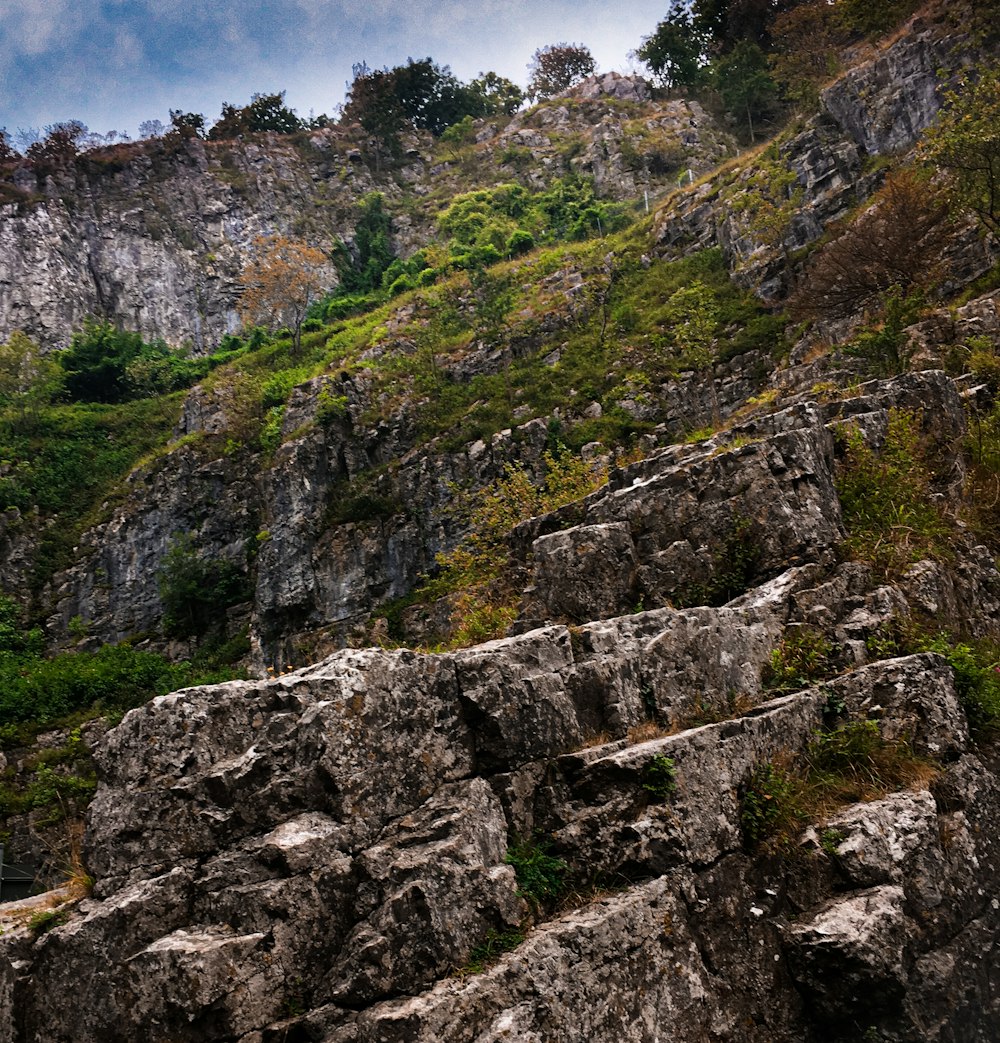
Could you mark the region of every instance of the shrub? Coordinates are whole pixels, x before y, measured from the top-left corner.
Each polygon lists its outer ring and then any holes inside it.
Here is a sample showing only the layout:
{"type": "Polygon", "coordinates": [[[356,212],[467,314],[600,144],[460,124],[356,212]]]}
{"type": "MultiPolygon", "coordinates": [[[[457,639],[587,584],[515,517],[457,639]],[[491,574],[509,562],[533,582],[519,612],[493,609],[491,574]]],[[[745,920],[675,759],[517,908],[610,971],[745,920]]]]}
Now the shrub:
{"type": "Polygon", "coordinates": [[[518,883],[518,894],[537,907],[546,905],[561,896],[567,890],[566,876],[569,867],[565,861],[550,854],[552,844],[547,838],[537,838],[515,844],[508,851],[504,861],[514,868],[518,883]]]}
{"type": "Polygon", "coordinates": [[[786,768],[771,761],[756,768],[746,784],[741,803],[741,825],[745,836],[751,844],[757,844],[797,825],[804,816],[799,801],[799,782],[786,768]]]}
{"type": "Polygon", "coordinates": [[[676,791],[676,771],[673,759],[663,754],[653,757],[644,767],[642,773],[642,786],[651,796],[654,800],[661,803],[666,801],[676,791]]]}
{"type": "Polygon", "coordinates": [[[956,691],[973,731],[980,738],[994,740],[1000,735],[1000,649],[990,642],[966,643],[954,643],[946,636],[941,635],[921,644],[921,649],[935,652],[945,657],[954,671],[956,691]]]}
{"type": "Polygon", "coordinates": [[[933,773],[933,768],[915,756],[907,743],[900,740],[886,740],[876,720],[854,720],[828,731],[818,732],[801,757],[787,757],[758,766],[747,781],[741,800],[741,824],[745,838],[752,845],[767,842],[776,847],[785,846],[803,822],[830,814],[835,808],[851,803],[876,799],[918,781],[925,782],[933,773]]]}
{"type": "Polygon", "coordinates": [[[535,245],[535,240],[531,233],[521,229],[516,229],[508,238],[506,244],[506,252],[508,256],[513,257],[519,256],[532,250],[535,245]]]}
{"type": "Polygon", "coordinates": [[[913,413],[894,408],[890,410],[885,442],[880,452],[873,449],[857,429],[847,432],[845,452],[835,478],[848,534],[846,545],[852,556],[870,563],[887,572],[897,571],[914,562],[928,557],[947,560],[952,553],[949,544],[950,529],[932,493],[932,470],[928,458],[928,451],[921,440],[918,419],[913,413]]]}
{"type": "Polygon", "coordinates": [[[800,690],[829,675],[832,669],[831,657],[832,647],[822,632],[809,627],[799,627],[785,633],[778,648],[773,649],[764,671],[764,684],[766,688],[782,692],[800,690]]]}
{"type": "Polygon", "coordinates": [[[946,248],[954,229],[947,202],[928,175],[905,169],[888,174],[885,184],[868,207],[817,253],[789,303],[795,318],[842,319],[861,312],[886,310],[887,302],[911,300],[937,287],[947,276],[946,248]]]}
{"type": "Polygon", "coordinates": [[[224,624],[226,609],[246,599],[249,595],[248,576],[233,563],[222,559],[204,558],[195,549],[189,534],[178,534],[172,541],[158,572],[160,595],[163,612],[164,634],[174,637],[200,637],[224,624]]]}
{"type": "Polygon", "coordinates": [[[524,932],[519,929],[513,929],[502,931],[491,928],[487,931],[485,939],[471,950],[469,962],[462,970],[463,973],[478,974],[494,964],[504,953],[511,951],[521,944],[525,938],[524,932]]]}
{"type": "Polygon", "coordinates": [[[65,374],[64,384],[66,393],[73,401],[116,403],[166,392],[190,383],[205,371],[204,363],[195,363],[185,359],[184,353],[171,350],[161,341],[146,344],[139,334],[120,329],[111,323],[88,318],[82,330],[74,334],[69,347],[56,356],[65,374]]]}

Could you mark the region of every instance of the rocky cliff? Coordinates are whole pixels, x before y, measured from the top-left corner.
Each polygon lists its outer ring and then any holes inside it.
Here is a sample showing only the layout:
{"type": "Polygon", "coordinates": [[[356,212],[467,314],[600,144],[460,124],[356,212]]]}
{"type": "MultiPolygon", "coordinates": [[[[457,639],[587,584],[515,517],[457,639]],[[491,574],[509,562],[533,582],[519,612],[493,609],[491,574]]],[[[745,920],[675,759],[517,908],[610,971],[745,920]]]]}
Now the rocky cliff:
{"type": "MultiPolygon", "coordinates": [[[[937,301],[895,329],[876,322],[866,336],[891,338],[895,375],[851,333],[804,335],[760,304],[783,299],[805,249],[860,208],[937,114],[941,90],[979,45],[933,12],[823,91],[821,112],[765,148],[668,197],[652,220],[611,239],[536,253],[504,269],[513,300],[500,337],[483,322],[471,280],[315,333],[315,357],[246,356],[185,394],[172,432],[86,518],[71,561],[34,594],[55,644],[137,641],[186,655],[164,637],[162,568],[179,535],[249,579],[250,599],[227,610],[251,636],[250,679],[181,689],[75,735],[96,761],[97,783],[71,885],[0,909],[0,1043],[305,1043],[484,1043],[502,1040],[969,1043],[996,1039],[1000,806],[997,527],[1000,301],[995,281],[969,286],[990,265],[990,250],[960,222],[951,238],[964,299],[937,301]],[[595,480],[505,531],[500,585],[516,596],[502,639],[431,652],[454,602],[413,593],[473,524],[455,504],[514,473],[540,478],[563,436],[578,444],[595,480]],[[676,335],[692,292],[718,312],[710,361],[676,335]],[[449,308],[468,328],[433,324],[449,308]]],[[[432,157],[421,144],[389,181],[333,134],[303,141],[136,147],[120,171],[44,186],[46,197],[6,207],[0,227],[25,275],[3,300],[54,340],[91,307],[113,250],[120,279],[101,305],[117,316],[146,271],[157,287],[136,323],[146,332],[219,335],[246,237],[301,216],[317,239],[347,236],[358,191],[376,185],[394,199],[465,188],[469,165],[543,185],[551,169],[581,168],[621,197],[635,197],[683,156],[720,158],[729,141],[696,104],[650,101],[636,81],[609,77],[503,124],[480,126],[472,151],[432,157]],[[60,313],[51,287],[94,260],[60,313]],[[84,237],[67,223],[71,193],[91,216],[84,237]],[[149,196],[182,223],[158,238],[149,196]]],[[[39,510],[3,516],[5,589],[27,588],[45,523],[39,510]]],[[[395,226],[402,249],[421,241],[436,211],[432,202],[395,226]]],[[[40,845],[37,813],[8,826],[19,845],[40,845]]],[[[5,775],[57,758],[17,750],[5,775]]],[[[54,751],[67,735],[53,731],[39,743],[54,751]]]]}
{"type": "MultiPolygon", "coordinates": [[[[944,374],[929,373],[864,386],[851,398],[790,406],[706,443],[663,450],[612,475],[610,484],[571,509],[533,523],[523,537],[535,563],[525,614],[580,620],[570,627],[539,621],[519,636],[443,656],[378,650],[345,651],[275,680],[181,691],[134,711],[96,747],[102,782],[89,814],[86,856],[95,890],[39,937],[6,912],[2,963],[6,1040],[462,1040],[505,1039],[674,1040],[989,1040],[998,998],[988,951],[998,930],[995,898],[1000,784],[987,748],[973,742],[949,664],[931,653],[872,661],[878,639],[923,613],[965,614],[973,630],[996,633],[1000,619],[1000,576],[990,556],[964,536],[961,566],[919,561],[894,582],[837,555],[844,529],[832,472],[838,432],[850,426],[877,444],[895,411],[925,404],[924,423],[940,445],[957,446],[965,424],[961,397],[944,374]],[[865,725],[912,760],[909,785],[869,803],[842,803],[796,831],[781,851],[756,844],[746,808],[763,766],[816,756],[816,735],[865,725]],[[667,601],[696,574],[707,590],[723,562],[714,536],[741,516],[752,520],[756,553],[749,588],[720,607],[631,609],[667,601]],[[824,636],[838,657],[837,677],[776,698],[766,685],[775,649],[806,629],[824,636]],[[547,845],[532,852],[558,881],[558,902],[525,883],[517,847],[544,835],[547,845]]],[[[942,457],[938,489],[955,482],[959,458],[942,457]]]]}
{"type": "MultiPolygon", "coordinates": [[[[592,176],[602,195],[633,201],[648,192],[658,195],[686,169],[702,172],[735,151],[735,141],[696,102],[652,102],[643,81],[611,75],[587,81],[573,97],[533,109],[530,115],[482,126],[478,144],[449,146],[416,136],[406,142],[401,161],[388,169],[371,163],[361,128],[332,128],[294,136],[263,135],[223,142],[168,137],[83,154],[63,170],[36,172],[24,167],[11,169],[0,204],[0,340],[20,328],[50,347],[64,347],[88,315],[111,319],[149,339],[158,337],[201,353],[214,347],[224,333],[237,331],[241,272],[255,237],[286,234],[330,252],[341,240],[352,246],[360,198],[376,189],[387,195],[396,249],[406,257],[433,237],[436,212],[433,203],[470,188],[521,180],[537,189],[570,170],[592,176]]],[[[336,284],[336,271],[331,264],[329,283],[336,284]]]]}

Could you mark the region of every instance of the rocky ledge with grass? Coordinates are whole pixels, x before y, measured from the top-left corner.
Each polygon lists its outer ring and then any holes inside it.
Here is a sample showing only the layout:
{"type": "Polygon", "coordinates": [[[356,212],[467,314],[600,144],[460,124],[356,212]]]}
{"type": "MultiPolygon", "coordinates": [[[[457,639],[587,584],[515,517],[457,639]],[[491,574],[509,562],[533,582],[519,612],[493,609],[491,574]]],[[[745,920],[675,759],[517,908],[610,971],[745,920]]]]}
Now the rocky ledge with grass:
{"type": "MultiPolygon", "coordinates": [[[[514,545],[534,547],[535,575],[524,618],[546,614],[543,625],[497,642],[442,654],[349,649],[280,678],[180,690],[132,711],[96,745],[100,786],[89,811],[85,855],[94,890],[44,918],[10,926],[0,940],[5,1017],[0,1040],[313,1040],[649,1039],[666,1023],[674,1040],[855,1040],[866,1033],[897,1040],[987,1040],[995,989],[980,948],[995,933],[1000,787],[986,743],[1000,706],[985,670],[913,637],[923,609],[899,574],[840,559],[846,533],[859,528],[833,460],[862,450],[842,434],[846,424],[880,452],[904,435],[912,453],[934,432],[938,466],[924,493],[953,484],[964,414],[950,379],[931,372],[863,386],[852,398],[777,411],[701,444],[663,451],[613,474],[607,487],[528,525],[514,545]],[[701,523],[721,531],[739,515],[762,527],[752,562],[704,558],[701,523]],[[610,574],[632,578],[595,603],[586,556],[595,552],[610,574]],[[663,583],[674,562],[700,557],[701,586],[663,583]],[[901,434],[892,424],[915,401],[935,406],[901,434]]],[[[960,566],[939,555],[926,566],[965,603],[976,593],[982,626],[996,627],[1000,575],[989,557],[960,566]]]]}

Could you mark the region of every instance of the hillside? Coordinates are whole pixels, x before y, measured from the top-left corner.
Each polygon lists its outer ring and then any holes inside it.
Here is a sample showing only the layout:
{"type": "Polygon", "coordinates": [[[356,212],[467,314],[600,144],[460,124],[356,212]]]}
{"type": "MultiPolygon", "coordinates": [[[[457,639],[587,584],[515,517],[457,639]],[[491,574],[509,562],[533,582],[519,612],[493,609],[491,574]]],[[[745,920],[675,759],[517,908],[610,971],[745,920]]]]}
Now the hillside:
{"type": "Polygon", "coordinates": [[[746,149],[703,103],[664,97],[633,77],[591,78],[567,97],[435,139],[413,135],[396,166],[375,164],[349,127],[221,142],[179,137],[100,150],[39,181],[12,167],[0,216],[0,337],[22,327],[45,347],[22,397],[5,400],[0,468],[0,806],[7,860],[35,864],[46,895],[0,906],[0,1043],[371,1041],[977,1041],[996,1037],[1000,706],[1000,259],[989,209],[955,152],[1000,146],[987,128],[1000,110],[997,43],[965,6],[930,3],[876,43],[856,44],[811,107],[767,142],[746,149]],[[294,335],[242,329],[236,309],[247,258],[260,234],[288,234],[321,247],[347,290],[321,301],[294,335]],[[80,345],[135,348],[114,397],[78,391],[99,365],[80,345]],[[53,350],[73,341],[69,400],[45,392],[53,350]],[[370,259],[381,283],[360,283],[370,259]]]}

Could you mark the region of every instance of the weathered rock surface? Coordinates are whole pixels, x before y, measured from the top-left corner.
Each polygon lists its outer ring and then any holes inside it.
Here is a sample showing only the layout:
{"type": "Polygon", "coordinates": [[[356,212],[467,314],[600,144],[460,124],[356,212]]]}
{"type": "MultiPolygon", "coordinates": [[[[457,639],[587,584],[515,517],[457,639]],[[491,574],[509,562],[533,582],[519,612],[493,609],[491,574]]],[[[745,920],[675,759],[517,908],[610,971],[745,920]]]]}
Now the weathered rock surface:
{"type": "Polygon", "coordinates": [[[576,636],[558,626],[446,656],[352,650],[271,682],[242,682],[178,692],[130,713],[99,749],[103,781],[89,817],[88,861],[97,878],[94,895],[37,941],[20,928],[4,936],[7,1039],[16,1040],[277,1040],[286,1032],[322,1040],[651,1039],[668,1018],[674,1039],[797,1040],[845,1039],[873,1025],[898,1040],[955,1039],[956,1026],[971,1025],[968,1007],[923,1036],[921,962],[936,961],[942,981],[978,982],[979,955],[957,943],[965,932],[983,932],[992,914],[982,869],[995,859],[998,781],[972,751],[947,666],[931,655],[873,664],[826,687],[781,697],[724,720],[632,744],[625,735],[635,721],[675,720],[685,687],[730,691],[735,669],[760,701],[759,666],[810,573],[799,569],[757,592],[756,608],[652,612],[588,625],[576,636]],[[897,794],[832,817],[838,848],[775,862],[744,849],[740,794],[757,765],[806,748],[835,696],[851,714],[875,715],[887,735],[911,737],[942,765],[941,788],[897,794]],[[557,914],[484,973],[448,979],[493,932],[513,930],[528,912],[505,854],[511,842],[536,830],[548,832],[577,885],[602,880],[624,889],[557,914]],[[727,651],[752,663],[717,662],[690,627],[696,621],[734,635],[727,651]],[[673,792],[653,796],[647,785],[651,763],[673,764],[673,792]],[[597,728],[612,741],[571,753],[597,728]]]}
{"type": "MultiPolygon", "coordinates": [[[[149,338],[162,337],[173,345],[189,344],[196,353],[213,349],[223,334],[239,329],[240,273],[255,237],[279,233],[306,240],[331,254],[337,242],[352,243],[360,198],[375,189],[385,193],[390,214],[398,202],[452,186],[455,193],[471,187],[460,163],[431,161],[431,141],[418,137],[406,142],[406,165],[392,172],[370,167],[358,146],[367,144],[350,128],[331,128],[293,136],[259,135],[225,143],[168,137],[82,155],[73,166],[42,179],[24,166],[10,176],[25,201],[0,207],[0,341],[15,329],[23,329],[47,347],[64,347],[87,316],[107,317],[149,338]]],[[[519,118],[501,133],[484,135],[473,162],[482,168],[476,185],[526,179],[538,189],[571,169],[592,176],[601,195],[630,200],[672,181],[680,168],[707,169],[735,150],[733,138],[695,103],[650,101],[644,81],[613,75],[588,80],[578,97],[539,113],[540,129],[522,127],[519,118]]],[[[435,213],[419,213],[400,213],[393,225],[394,245],[402,256],[411,254],[432,237],[435,213]]],[[[331,263],[328,281],[337,283],[331,263]]]]}
{"type": "MultiPolygon", "coordinates": [[[[856,66],[821,93],[820,113],[799,132],[779,140],[765,156],[742,169],[734,179],[731,175],[697,186],[658,216],[656,234],[660,251],[668,255],[719,245],[739,278],[766,298],[781,299],[789,289],[788,254],[819,239],[827,225],[844,217],[872,194],[882,180],[868,159],[907,153],[936,116],[943,102],[943,87],[966,67],[969,53],[969,36],[951,26],[916,19],[910,29],[873,58],[856,66]],[[768,204],[767,215],[787,204],[788,214],[775,243],[773,229],[765,234],[752,218],[761,188],[777,174],[793,174],[791,187],[768,204]],[[794,206],[789,204],[793,192],[798,193],[794,206]]],[[[963,241],[963,265],[984,270],[992,263],[973,238],[963,241]]]]}

